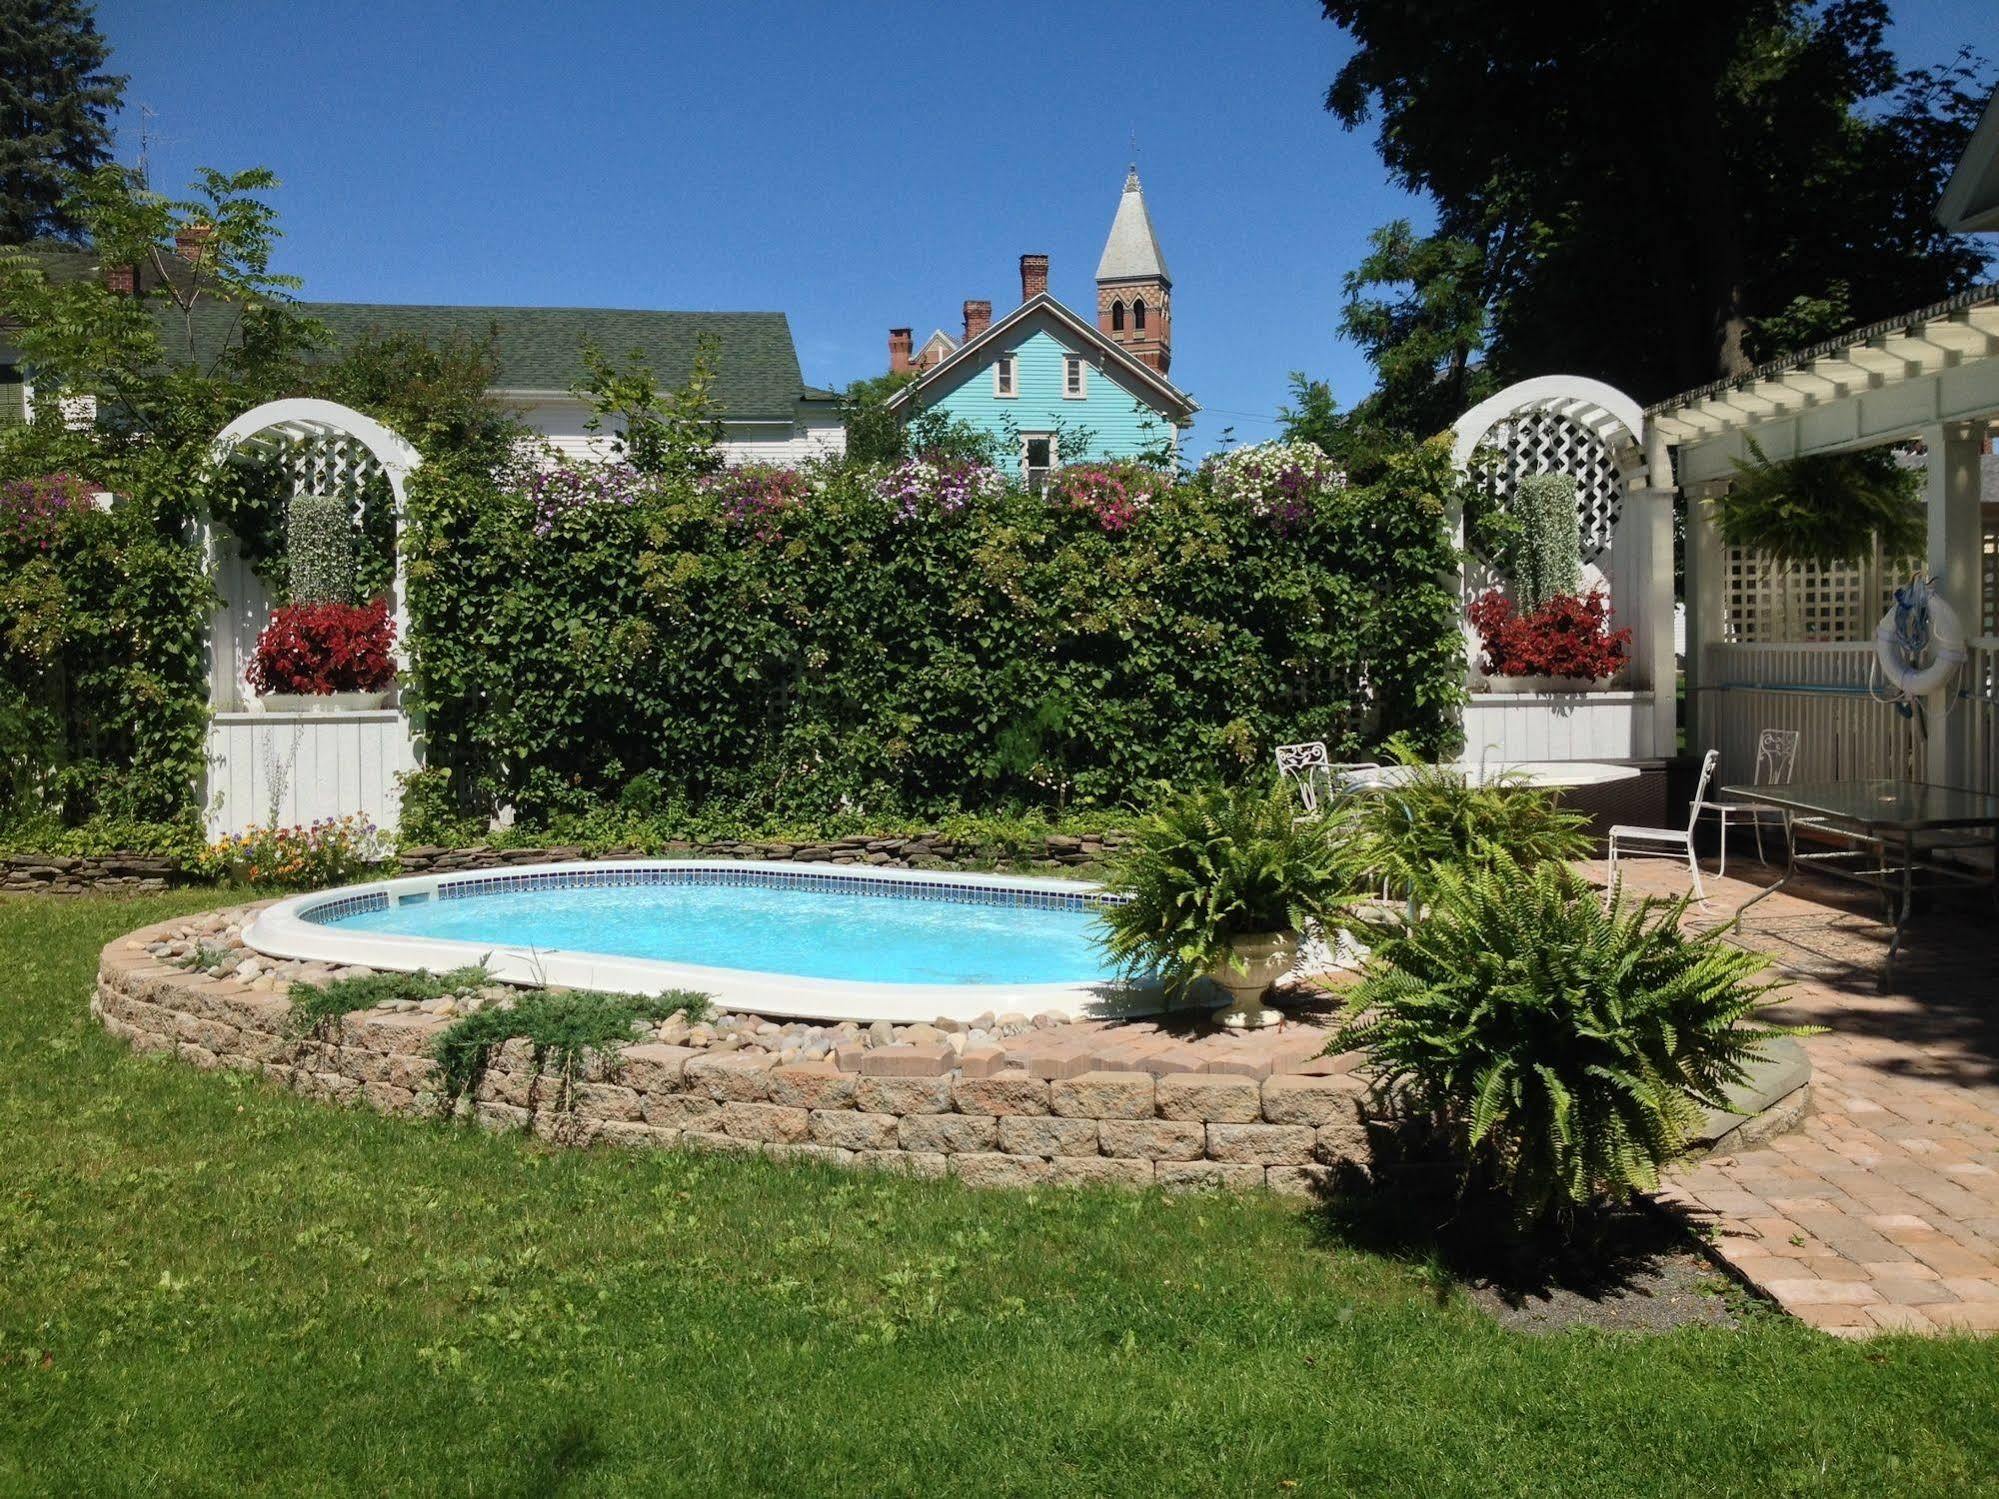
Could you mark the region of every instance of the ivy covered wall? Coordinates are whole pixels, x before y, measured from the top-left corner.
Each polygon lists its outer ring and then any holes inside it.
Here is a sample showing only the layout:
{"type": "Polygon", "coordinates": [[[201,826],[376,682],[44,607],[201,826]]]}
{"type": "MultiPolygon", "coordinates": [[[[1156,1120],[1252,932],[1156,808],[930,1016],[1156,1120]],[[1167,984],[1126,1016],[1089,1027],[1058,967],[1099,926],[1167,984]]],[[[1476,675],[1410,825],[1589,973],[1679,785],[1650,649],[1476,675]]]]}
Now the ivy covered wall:
{"type": "Polygon", "coordinates": [[[637,812],[719,802],[749,815],[940,814],[964,808],[1108,806],[1146,795],[1155,780],[1233,779],[1266,766],[1274,744],[1316,737],[1347,759],[1399,731],[1426,752],[1448,749],[1463,677],[1443,505],[1452,483],[1446,454],[1432,447],[1401,454],[1374,484],[1330,489],[1269,514],[1207,478],[1162,486],[1113,530],[1093,510],[931,465],[717,476],[697,483],[650,481],[625,471],[586,490],[433,460],[412,479],[407,540],[415,684],[433,777],[424,792],[475,810],[510,804],[531,820],[613,801],[637,812]]]}

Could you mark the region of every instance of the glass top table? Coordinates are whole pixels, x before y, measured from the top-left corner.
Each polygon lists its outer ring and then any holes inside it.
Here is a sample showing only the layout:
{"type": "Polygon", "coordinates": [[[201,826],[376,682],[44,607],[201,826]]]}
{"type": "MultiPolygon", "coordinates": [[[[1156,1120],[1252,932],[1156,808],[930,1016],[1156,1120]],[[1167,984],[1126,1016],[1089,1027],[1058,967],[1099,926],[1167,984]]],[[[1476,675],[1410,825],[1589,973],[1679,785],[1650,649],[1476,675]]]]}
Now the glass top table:
{"type": "Polygon", "coordinates": [[[1900,945],[1920,875],[1926,887],[1941,884],[1991,884],[1999,878],[1999,797],[1971,789],[1904,780],[1856,780],[1767,785],[1730,785],[1722,788],[1723,795],[1783,811],[1789,828],[1789,855],[1784,877],[1749,900],[1734,915],[1738,930],[1746,910],[1788,885],[1803,865],[1842,879],[1871,886],[1879,891],[1893,932],[1879,981],[1885,990],[1900,945]],[[1990,873],[1934,857],[1942,849],[1980,848],[1990,848],[1995,866],[1990,873]],[[1797,826],[1844,836],[1853,846],[1803,853],[1798,850],[1797,826]]]}
{"type": "Polygon", "coordinates": [[[1820,818],[1867,829],[1915,832],[1999,827],[1999,797],[1970,789],[1899,780],[1808,782],[1788,785],[1732,785],[1722,788],[1725,794],[1746,801],[1755,801],[1810,818],[1820,818]]]}

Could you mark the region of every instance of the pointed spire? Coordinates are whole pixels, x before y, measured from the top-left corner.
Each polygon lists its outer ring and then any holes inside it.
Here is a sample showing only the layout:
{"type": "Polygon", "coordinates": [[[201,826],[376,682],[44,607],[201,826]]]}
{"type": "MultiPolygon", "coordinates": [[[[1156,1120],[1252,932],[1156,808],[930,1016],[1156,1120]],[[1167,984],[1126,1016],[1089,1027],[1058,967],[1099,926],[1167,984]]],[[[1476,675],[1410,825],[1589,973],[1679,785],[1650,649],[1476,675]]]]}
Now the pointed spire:
{"type": "Polygon", "coordinates": [[[1147,209],[1135,162],[1130,166],[1110,233],[1096,273],[1097,281],[1151,278],[1171,282],[1147,209]]]}

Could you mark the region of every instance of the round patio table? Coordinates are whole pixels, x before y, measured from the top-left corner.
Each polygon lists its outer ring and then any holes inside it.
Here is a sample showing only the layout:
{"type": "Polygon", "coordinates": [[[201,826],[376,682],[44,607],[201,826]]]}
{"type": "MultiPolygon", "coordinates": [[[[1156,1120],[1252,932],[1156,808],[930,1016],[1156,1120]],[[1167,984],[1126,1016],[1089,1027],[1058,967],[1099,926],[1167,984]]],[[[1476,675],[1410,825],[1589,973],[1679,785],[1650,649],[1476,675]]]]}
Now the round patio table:
{"type": "Polygon", "coordinates": [[[1416,771],[1435,768],[1461,773],[1474,784],[1489,784],[1502,778],[1538,788],[1561,789],[1603,785],[1638,778],[1642,771],[1636,766],[1586,761],[1490,761],[1482,762],[1454,762],[1435,767],[1384,766],[1377,770],[1356,772],[1346,777],[1347,784],[1359,788],[1384,788],[1405,784],[1416,771]]]}

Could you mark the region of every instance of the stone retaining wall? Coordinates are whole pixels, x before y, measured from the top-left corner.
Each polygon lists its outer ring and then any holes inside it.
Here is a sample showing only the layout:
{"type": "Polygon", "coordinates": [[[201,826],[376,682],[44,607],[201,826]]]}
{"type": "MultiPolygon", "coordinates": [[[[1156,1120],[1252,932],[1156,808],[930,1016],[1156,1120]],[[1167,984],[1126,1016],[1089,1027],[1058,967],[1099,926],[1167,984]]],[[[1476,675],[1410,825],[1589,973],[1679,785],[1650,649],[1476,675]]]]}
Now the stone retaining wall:
{"type": "MultiPolygon", "coordinates": [[[[536,1071],[526,1042],[502,1046],[464,1109],[489,1129],[527,1129],[560,1144],[704,1148],[958,1178],[979,1187],[1084,1184],[1319,1193],[1372,1171],[1378,1130],[1368,1116],[1366,1085],[1351,1073],[1254,1077],[1215,1072],[1070,1071],[1059,1057],[1040,1073],[993,1056],[951,1065],[940,1049],[893,1045],[842,1055],[840,1064],[780,1065],[773,1056],[706,1051],[653,1041],[595,1059],[566,1100],[559,1079],[536,1071]]],[[[356,1012],[342,1018],[324,1040],[293,1035],[290,1002],[265,985],[203,976],[160,962],[145,949],[173,927],[171,922],[120,938],[104,949],[92,1009],[108,1031],[144,1051],[171,1051],[193,1066],[253,1070],[304,1094],[409,1115],[433,1114],[441,1108],[439,1071],[428,1050],[449,1021],[422,1013],[356,1012]]]]}
{"type": "MultiPolygon", "coordinates": [[[[531,863],[576,861],[588,858],[716,858],[940,869],[986,867],[1001,861],[994,852],[953,840],[936,831],[902,836],[880,837],[861,835],[810,843],[778,841],[670,841],[657,849],[624,848],[593,854],[572,846],[497,849],[483,845],[457,849],[429,846],[406,848],[399,857],[402,874],[439,874],[531,863]]],[[[1125,834],[1050,835],[1021,862],[1036,869],[1080,868],[1093,865],[1124,841],[1125,834]]]]}
{"type": "Polygon", "coordinates": [[[144,892],[162,890],[179,880],[181,872],[177,861],[170,857],[124,852],[90,856],[50,856],[27,854],[0,854],[0,892],[70,895],[94,891],[144,892]]]}
{"type": "MultiPolygon", "coordinates": [[[[489,869],[523,864],[572,862],[592,858],[725,858],[939,869],[980,869],[1014,862],[935,832],[891,837],[856,836],[816,843],[723,840],[669,842],[657,851],[632,848],[592,854],[572,845],[519,848],[419,846],[402,851],[397,859],[401,875],[436,874],[489,869]]],[[[0,892],[72,895],[95,891],[151,892],[193,880],[173,857],[124,852],[87,856],[0,854],[0,892]]],[[[1124,841],[1124,834],[1051,835],[1020,862],[1028,868],[1054,871],[1089,868],[1124,841]]]]}

